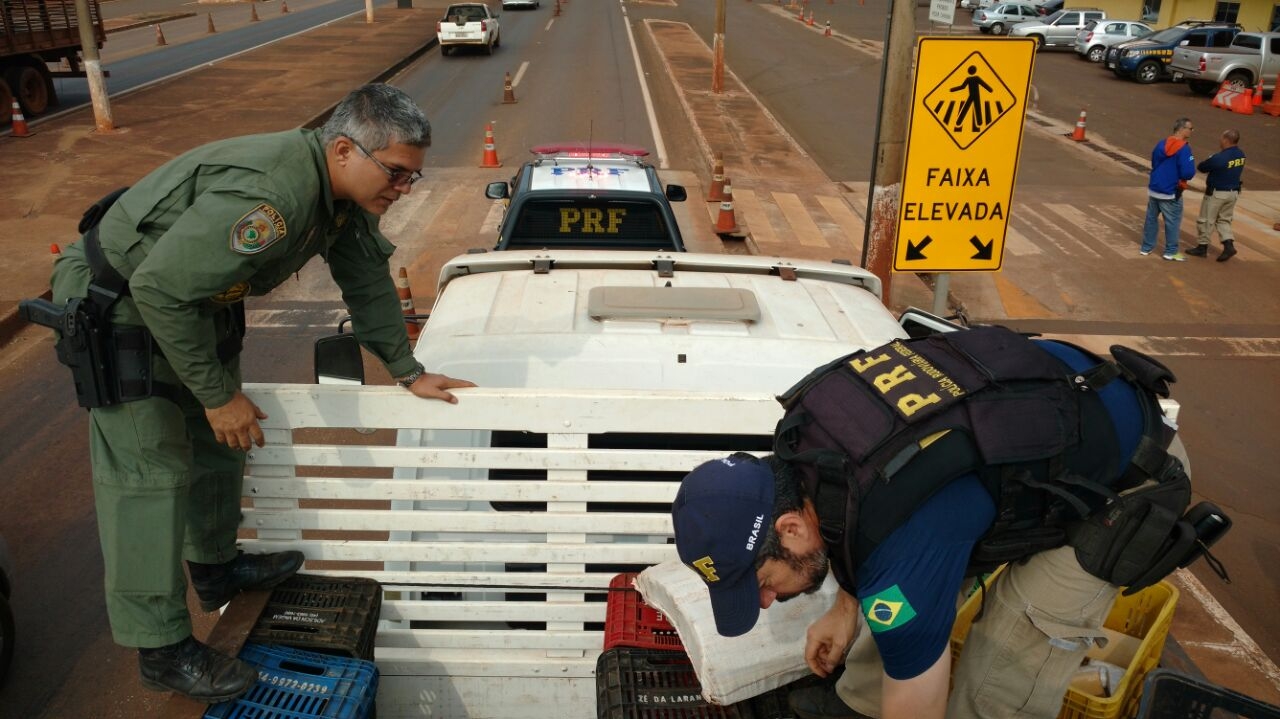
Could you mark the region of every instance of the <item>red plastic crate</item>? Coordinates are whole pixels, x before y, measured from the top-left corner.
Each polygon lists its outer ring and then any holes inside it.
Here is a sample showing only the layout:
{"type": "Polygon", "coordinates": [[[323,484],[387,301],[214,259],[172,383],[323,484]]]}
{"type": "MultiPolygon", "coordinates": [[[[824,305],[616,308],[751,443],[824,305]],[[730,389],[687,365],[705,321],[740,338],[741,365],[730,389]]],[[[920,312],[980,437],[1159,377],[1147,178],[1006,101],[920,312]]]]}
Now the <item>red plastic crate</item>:
{"type": "Polygon", "coordinates": [[[616,575],[610,582],[607,603],[604,649],[608,650],[615,647],[629,647],[666,650],[683,651],[683,646],[675,629],[660,612],[644,603],[640,595],[633,587],[633,581],[637,575],[633,572],[616,575]]]}

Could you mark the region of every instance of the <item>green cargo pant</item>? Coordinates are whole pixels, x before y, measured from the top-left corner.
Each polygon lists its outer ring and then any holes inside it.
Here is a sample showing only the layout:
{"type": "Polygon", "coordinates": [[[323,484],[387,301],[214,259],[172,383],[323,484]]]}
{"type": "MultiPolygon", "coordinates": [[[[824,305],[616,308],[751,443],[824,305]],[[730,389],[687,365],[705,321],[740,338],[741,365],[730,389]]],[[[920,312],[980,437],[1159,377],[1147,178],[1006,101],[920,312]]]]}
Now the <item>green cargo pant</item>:
{"type": "MultiPolygon", "coordinates": [[[[182,559],[204,563],[222,563],[236,557],[236,532],[241,519],[240,500],[245,454],[217,443],[200,404],[185,390],[178,402],[158,397],[90,410],[90,449],[96,510],[105,571],[106,603],[114,641],[128,647],[156,647],[178,642],[192,633],[182,559]]],[[[84,297],[91,274],[79,243],[67,247],[53,274],[54,302],[63,303],[70,297],[84,297]]],[[[131,298],[125,296],[113,306],[112,321],[119,324],[142,325],[141,318],[131,298]]],[[[176,373],[159,354],[153,358],[154,381],[180,385],[176,373]]],[[[240,379],[237,357],[226,364],[238,386],[240,379]]],[[[218,320],[219,336],[233,330],[218,320]]]]}

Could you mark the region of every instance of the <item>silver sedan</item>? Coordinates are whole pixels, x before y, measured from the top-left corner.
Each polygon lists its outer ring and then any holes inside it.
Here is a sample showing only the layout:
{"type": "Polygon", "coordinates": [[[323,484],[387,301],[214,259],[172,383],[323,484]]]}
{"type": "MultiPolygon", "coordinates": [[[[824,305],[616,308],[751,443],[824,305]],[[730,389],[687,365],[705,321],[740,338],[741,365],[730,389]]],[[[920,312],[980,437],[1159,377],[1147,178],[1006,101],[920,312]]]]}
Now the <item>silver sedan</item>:
{"type": "Polygon", "coordinates": [[[1108,20],[1092,21],[1076,34],[1075,51],[1081,58],[1097,63],[1104,59],[1107,48],[1114,45],[1147,36],[1154,31],[1142,21],[1108,20]]]}
{"type": "Polygon", "coordinates": [[[975,10],[971,23],[983,33],[988,33],[996,35],[1002,35],[1006,33],[1009,27],[1018,23],[1038,18],[1038,11],[1030,2],[1004,2],[994,4],[988,8],[975,10]]]}

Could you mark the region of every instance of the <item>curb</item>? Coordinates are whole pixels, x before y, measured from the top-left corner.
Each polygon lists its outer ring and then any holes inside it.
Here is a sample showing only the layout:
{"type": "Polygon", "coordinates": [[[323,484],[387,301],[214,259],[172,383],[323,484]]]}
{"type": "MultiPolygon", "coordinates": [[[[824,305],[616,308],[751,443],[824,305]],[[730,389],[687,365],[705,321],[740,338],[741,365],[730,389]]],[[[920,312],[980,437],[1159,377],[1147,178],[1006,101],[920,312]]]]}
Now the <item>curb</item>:
{"type": "Polygon", "coordinates": [[[196,12],[187,12],[183,13],[167,14],[151,19],[134,21],[129,23],[104,29],[104,33],[108,34],[155,25],[180,19],[183,19],[196,16],[196,12]]]}

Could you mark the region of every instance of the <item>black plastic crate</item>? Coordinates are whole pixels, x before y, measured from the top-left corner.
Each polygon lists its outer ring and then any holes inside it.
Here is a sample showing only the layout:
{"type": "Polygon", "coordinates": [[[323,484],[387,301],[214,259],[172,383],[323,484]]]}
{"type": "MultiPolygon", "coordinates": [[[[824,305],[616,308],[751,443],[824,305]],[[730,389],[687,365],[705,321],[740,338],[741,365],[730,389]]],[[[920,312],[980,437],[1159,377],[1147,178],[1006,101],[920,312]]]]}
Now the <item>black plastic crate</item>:
{"type": "Polygon", "coordinates": [[[684,652],[630,647],[616,647],[602,653],[596,664],[597,701],[597,719],[787,719],[792,716],[787,704],[787,688],[781,688],[751,699],[727,706],[711,705],[701,698],[701,688],[688,656],[684,652]]]}
{"type": "Polygon", "coordinates": [[[1167,717],[1176,717],[1180,719],[1226,719],[1237,717],[1244,719],[1280,719],[1280,707],[1265,703],[1219,686],[1166,669],[1158,669],[1149,673],[1145,681],[1138,715],[1139,719],[1161,719],[1167,717]]]}
{"type": "Polygon", "coordinates": [[[368,660],[374,660],[374,646],[382,599],[382,585],[371,579],[356,577],[333,577],[297,574],[274,589],[249,638],[252,642],[283,645],[333,655],[368,660]]]}

